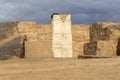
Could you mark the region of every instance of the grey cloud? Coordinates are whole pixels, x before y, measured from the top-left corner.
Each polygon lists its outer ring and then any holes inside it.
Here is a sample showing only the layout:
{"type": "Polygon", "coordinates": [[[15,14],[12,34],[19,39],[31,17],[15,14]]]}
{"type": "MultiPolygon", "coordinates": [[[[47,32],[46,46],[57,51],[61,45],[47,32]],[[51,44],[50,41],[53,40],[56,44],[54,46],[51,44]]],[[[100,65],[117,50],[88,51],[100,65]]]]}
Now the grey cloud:
{"type": "Polygon", "coordinates": [[[86,0],[1,0],[0,3],[0,21],[35,21],[39,23],[50,23],[50,17],[52,13],[70,13],[72,16],[72,22],[75,23],[86,23],[88,24],[93,23],[99,21],[115,21],[119,22],[120,20],[120,10],[119,3],[120,5],[120,0],[86,0]]]}

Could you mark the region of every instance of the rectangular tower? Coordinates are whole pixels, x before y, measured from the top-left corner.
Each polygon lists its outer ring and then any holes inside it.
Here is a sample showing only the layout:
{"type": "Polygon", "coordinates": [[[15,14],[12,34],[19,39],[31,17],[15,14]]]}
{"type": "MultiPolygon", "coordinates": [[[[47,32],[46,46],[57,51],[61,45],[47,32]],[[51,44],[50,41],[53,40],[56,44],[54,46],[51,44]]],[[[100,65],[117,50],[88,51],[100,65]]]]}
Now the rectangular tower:
{"type": "Polygon", "coordinates": [[[71,26],[71,18],[70,14],[54,14],[53,16],[52,14],[52,18],[53,32],[53,37],[52,46],[55,59],[56,58],[67,58],[72,57],[72,50],[73,52],[72,47],[72,41],[71,26]]]}

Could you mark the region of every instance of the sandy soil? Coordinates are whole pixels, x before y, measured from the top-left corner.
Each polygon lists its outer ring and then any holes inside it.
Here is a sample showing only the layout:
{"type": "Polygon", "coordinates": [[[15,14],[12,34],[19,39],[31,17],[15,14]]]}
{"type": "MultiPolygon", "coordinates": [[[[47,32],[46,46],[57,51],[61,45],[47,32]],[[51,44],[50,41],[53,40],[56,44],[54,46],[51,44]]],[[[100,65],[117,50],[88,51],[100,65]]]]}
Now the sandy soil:
{"type": "Polygon", "coordinates": [[[118,58],[113,58],[95,59],[33,59],[16,59],[4,61],[0,61],[0,80],[120,80],[120,57],[116,57],[118,58]]]}

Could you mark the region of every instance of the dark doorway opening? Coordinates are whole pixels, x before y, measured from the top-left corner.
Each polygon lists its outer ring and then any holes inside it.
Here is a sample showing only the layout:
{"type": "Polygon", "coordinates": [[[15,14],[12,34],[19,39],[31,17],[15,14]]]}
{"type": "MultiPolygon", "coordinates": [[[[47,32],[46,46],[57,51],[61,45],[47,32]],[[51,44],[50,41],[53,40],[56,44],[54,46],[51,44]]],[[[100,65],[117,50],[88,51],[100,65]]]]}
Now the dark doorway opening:
{"type": "Polygon", "coordinates": [[[25,58],[25,43],[27,40],[27,36],[25,35],[23,40],[22,47],[23,47],[22,52],[20,56],[20,58],[25,58]]]}
{"type": "Polygon", "coordinates": [[[120,56],[120,38],[118,39],[117,50],[117,56],[120,56]]]}

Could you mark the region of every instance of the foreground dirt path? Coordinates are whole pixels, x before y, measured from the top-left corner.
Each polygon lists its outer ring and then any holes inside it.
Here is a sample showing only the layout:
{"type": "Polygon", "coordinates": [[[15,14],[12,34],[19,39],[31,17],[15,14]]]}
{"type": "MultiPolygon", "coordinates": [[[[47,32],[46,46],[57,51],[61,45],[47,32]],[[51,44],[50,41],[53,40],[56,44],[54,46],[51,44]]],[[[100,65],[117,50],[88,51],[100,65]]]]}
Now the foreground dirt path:
{"type": "Polygon", "coordinates": [[[30,59],[12,60],[4,61],[0,61],[0,80],[120,80],[120,57],[116,58],[96,59],[33,59],[35,60],[30,59]]]}

